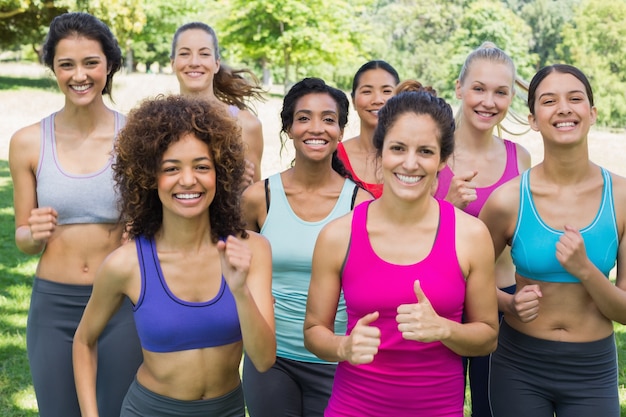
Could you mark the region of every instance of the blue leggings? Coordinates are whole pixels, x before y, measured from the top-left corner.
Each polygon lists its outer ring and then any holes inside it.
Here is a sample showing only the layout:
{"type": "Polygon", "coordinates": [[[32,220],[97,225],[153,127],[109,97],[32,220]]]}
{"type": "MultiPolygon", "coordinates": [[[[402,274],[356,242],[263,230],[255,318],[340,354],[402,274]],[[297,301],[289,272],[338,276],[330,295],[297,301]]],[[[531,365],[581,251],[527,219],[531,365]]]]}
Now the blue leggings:
{"type": "Polygon", "coordinates": [[[272,368],[266,372],[259,373],[247,357],[244,359],[243,378],[244,393],[248,410],[251,417],[322,417],[330,396],[336,368],[336,364],[311,363],[296,361],[278,357],[272,368]]]}
{"type": "MultiPolygon", "coordinates": [[[[33,285],[27,325],[27,349],[33,383],[37,399],[40,417],[81,417],[74,382],[72,359],[72,345],[74,334],[90,296],[93,286],[63,284],[35,278],[33,285]]],[[[98,358],[97,389],[99,413],[101,417],[119,417],[121,403],[143,358],[134,322],[131,302],[127,299],[120,309],[111,319],[100,338],[98,344],[98,358]]]]}
{"type": "Polygon", "coordinates": [[[498,347],[491,360],[490,391],[490,400],[494,417],[588,417],[592,416],[611,417],[619,417],[620,411],[618,392],[617,356],[614,334],[598,341],[578,343],[549,341],[528,336],[515,330],[503,321],[500,330],[498,347]]]}

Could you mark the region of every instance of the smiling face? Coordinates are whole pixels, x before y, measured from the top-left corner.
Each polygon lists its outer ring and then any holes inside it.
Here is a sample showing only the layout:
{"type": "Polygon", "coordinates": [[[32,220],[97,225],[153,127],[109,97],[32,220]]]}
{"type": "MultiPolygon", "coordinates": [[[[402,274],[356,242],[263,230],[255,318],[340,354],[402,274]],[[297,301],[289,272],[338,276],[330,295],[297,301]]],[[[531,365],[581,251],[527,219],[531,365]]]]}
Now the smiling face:
{"type": "Polygon", "coordinates": [[[59,88],[69,102],[79,105],[86,105],[91,103],[96,99],[102,97],[102,93],[107,81],[108,69],[106,57],[99,42],[80,36],[61,39],[56,46],[53,64],[53,69],[59,88]]]}
{"type": "Polygon", "coordinates": [[[514,95],[513,83],[514,79],[514,69],[504,63],[491,61],[487,59],[475,59],[469,68],[463,81],[457,80],[456,87],[456,97],[461,100],[463,121],[480,131],[490,130],[504,119],[514,95]]]}
{"type": "Polygon", "coordinates": [[[337,102],[327,93],[311,93],[303,96],[297,100],[294,110],[293,124],[288,130],[289,137],[293,140],[296,151],[296,160],[303,158],[318,160],[331,158],[342,136],[343,132],[338,123],[339,116],[337,102]]]}
{"type": "Polygon", "coordinates": [[[545,143],[555,143],[564,144],[585,142],[591,126],[595,123],[597,115],[596,108],[592,106],[583,83],[572,74],[557,72],[552,72],[543,79],[537,87],[534,96],[534,114],[529,115],[529,122],[532,129],[541,133],[545,143]]]}
{"type": "Polygon", "coordinates": [[[438,171],[443,168],[445,162],[441,162],[440,133],[437,125],[430,115],[407,112],[398,117],[385,136],[382,149],[382,168],[385,186],[384,193],[392,193],[404,199],[413,199],[427,195],[429,196],[438,171]]]}
{"type": "Polygon", "coordinates": [[[354,106],[360,118],[362,123],[367,125],[374,129],[378,122],[378,112],[388,99],[394,95],[394,89],[396,85],[396,81],[392,74],[381,68],[367,70],[361,74],[356,88],[354,92],[354,106]]]}
{"type": "Polygon", "coordinates": [[[197,94],[207,92],[213,95],[213,80],[214,76],[219,70],[220,63],[219,58],[215,49],[215,42],[212,35],[201,29],[190,29],[180,33],[177,38],[173,56],[171,63],[180,85],[180,94],[197,94]]]}
{"type": "Polygon", "coordinates": [[[163,155],[157,179],[158,194],[163,206],[163,215],[164,221],[168,215],[187,218],[206,215],[207,211],[215,196],[216,184],[216,175],[212,157],[208,145],[190,133],[171,143],[163,155]]]}

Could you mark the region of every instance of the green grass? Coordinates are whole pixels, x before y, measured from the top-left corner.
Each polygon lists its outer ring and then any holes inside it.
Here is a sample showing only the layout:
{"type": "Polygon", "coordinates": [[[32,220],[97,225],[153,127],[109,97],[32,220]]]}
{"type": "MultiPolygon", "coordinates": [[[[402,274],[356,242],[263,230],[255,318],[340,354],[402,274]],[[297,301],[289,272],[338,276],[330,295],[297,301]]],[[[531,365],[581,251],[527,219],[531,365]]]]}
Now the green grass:
{"type": "Polygon", "coordinates": [[[0,91],[5,90],[15,90],[30,89],[57,92],[58,88],[56,82],[51,78],[30,78],[26,77],[4,76],[0,76],[0,91]]]}

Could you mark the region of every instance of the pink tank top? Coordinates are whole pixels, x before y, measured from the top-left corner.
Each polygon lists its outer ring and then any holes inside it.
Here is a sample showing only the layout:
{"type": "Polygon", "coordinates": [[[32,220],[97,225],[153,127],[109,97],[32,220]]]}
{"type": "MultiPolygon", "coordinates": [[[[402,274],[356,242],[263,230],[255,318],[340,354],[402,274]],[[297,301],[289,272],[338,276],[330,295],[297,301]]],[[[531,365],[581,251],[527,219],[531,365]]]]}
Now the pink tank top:
{"type": "Polygon", "coordinates": [[[381,345],[373,363],[355,366],[346,361],[338,364],[331,397],[325,413],[325,417],[348,416],[414,416],[462,416],[464,399],[464,375],[461,357],[439,342],[425,343],[405,340],[397,328],[397,307],[402,304],[415,303],[414,282],[418,278],[424,292],[439,315],[461,323],[465,294],[465,279],[457,260],[455,244],[455,215],[453,205],[444,201],[439,202],[440,210],[439,229],[429,255],[414,265],[393,265],[379,258],[371,246],[367,230],[367,213],[370,201],[366,201],[354,209],[350,247],[342,275],[342,284],[348,315],[348,333],[353,329],[358,319],[371,312],[379,311],[381,317],[372,324],[381,330],[381,345]]]}
{"type": "Polygon", "coordinates": [[[342,161],[346,168],[352,175],[352,179],[373,195],[375,198],[379,198],[382,194],[383,188],[383,184],[375,183],[367,183],[361,180],[356,174],[350,163],[347,153],[343,144],[339,141],[337,149],[337,154],[338,158],[342,161]]]}
{"type": "MultiPolygon", "coordinates": [[[[506,153],[506,164],[503,174],[497,182],[488,187],[476,187],[477,199],[466,206],[464,211],[476,218],[492,192],[501,185],[513,178],[517,177],[519,174],[517,159],[516,144],[508,140],[503,140],[505,145],[506,153]]],[[[438,185],[434,197],[441,200],[445,199],[450,187],[451,181],[454,175],[453,171],[447,165],[438,173],[438,185]]]]}

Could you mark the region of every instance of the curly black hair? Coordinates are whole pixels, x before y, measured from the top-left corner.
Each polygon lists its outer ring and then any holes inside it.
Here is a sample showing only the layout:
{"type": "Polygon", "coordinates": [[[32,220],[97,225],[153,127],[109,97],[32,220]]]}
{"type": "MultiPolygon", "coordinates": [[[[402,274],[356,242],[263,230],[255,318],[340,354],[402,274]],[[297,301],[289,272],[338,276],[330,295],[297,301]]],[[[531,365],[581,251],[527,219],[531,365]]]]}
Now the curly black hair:
{"type": "Polygon", "coordinates": [[[216,193],[208,212],[211,228],[212,239],[215,243],[221,237],[232,235],[246,236],[241,210],[239,186],[245,169],[243,148],[240,129],[234,118],[229,115],[222,104],[195,98],[172,95],[147,99],[129,113],[126,125],[120,132],[115,146],[116,160],[113,166],[115,183],[118,191],[121,221],[127,224],[127,232],[131,238],[141,235],[151,237],[161,228],[163,212],[157,189],[157,179],[163,155],[170,145],[189,133],[208,145],[216,171],[216,193]]]}

